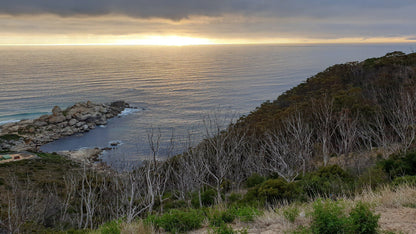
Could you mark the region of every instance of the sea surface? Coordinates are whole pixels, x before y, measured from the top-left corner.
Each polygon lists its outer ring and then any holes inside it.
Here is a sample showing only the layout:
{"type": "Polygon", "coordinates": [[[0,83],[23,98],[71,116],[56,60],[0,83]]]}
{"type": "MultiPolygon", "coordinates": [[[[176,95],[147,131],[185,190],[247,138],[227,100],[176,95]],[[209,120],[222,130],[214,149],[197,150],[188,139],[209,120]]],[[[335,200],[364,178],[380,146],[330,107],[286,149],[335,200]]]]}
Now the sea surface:
{"type": "Polygon", "coordinates": [[[189,133],[196,142],[201,138],[201,121],[208,112],[234,113],[237,117],[248,113],[267,100],[275,100],[278,95],[332,65],[352,61],[359,61],[371,57],[377,57],[393,51],[414,52],[416,44],[376,44],[352,45],[341,45],[226,45],[169,47],[117,46],[78,46],[0,47],[0,124],[39,116],[50,112],[55,105],[65,108],[77,102],[91,101],[101,103],[123,100],[138,108],[113,119],[105,126],[98,127],[90,132],[69,137],[45,145],[40,149],[50,152],[79,149],[85,147],[106,147],[114,140],[121,143],[116,149],[103,154],[102,160],[115,167],[122,167],[139,163],[149,155],[148,134],[153,130],[155,136],[161,131],[161,157],[167,154],[164,149],[172,134],[178,139],[175,145],[175,152],[180,152],[189,133]]]}

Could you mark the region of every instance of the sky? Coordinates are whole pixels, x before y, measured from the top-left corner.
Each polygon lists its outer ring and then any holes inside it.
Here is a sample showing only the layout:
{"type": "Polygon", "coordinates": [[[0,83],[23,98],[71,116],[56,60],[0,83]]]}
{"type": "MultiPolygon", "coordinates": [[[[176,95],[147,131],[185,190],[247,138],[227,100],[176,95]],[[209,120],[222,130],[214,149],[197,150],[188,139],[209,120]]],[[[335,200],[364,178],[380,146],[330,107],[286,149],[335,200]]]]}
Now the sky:
{"type": "Polygon", "coordinates": [[[0,45],[27,44],[118,44],[122,45],[133,44],[181,45],[196,44],[239,44],[262,43],[376,43],[416,42],[416,0],[411,0],[0,0],[0,45]]]}

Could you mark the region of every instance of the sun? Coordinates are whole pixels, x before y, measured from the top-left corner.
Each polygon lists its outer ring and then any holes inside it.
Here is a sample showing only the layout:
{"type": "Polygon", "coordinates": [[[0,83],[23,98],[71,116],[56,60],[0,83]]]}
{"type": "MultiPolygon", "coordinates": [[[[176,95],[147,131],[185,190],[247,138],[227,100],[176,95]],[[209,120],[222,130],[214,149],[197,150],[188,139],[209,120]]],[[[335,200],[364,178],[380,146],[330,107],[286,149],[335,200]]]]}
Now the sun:
{"type": "Polygon", "coordinates": [[[145,36],[147,37],[133,39],[131,38],[127,38],[118,40],[113,44],[118,45],[147,45],[168,46],[177,46],[200,45],[207,45],[216,44],[212,40],[204,38],[185,37],[181,36],[145,36]]]}

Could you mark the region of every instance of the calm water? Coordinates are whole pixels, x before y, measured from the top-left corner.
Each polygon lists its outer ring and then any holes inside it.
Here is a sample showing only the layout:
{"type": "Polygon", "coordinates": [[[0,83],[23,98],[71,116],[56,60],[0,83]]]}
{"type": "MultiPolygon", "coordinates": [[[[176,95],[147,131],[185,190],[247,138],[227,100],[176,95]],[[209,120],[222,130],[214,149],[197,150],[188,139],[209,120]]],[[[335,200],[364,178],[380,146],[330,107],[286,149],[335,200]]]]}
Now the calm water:
{"type": "Polygon", "coordinates": [[[273,100],[284,91],[331,65],[344,62],[362,60],[369,57],[381,56],[388,52],[399,50],[410,53],[416,46],[412,44],[400,44],[398,45],[331,45],[309,46],[204,46],[178,47],[4,47],[0,47],[0,123],[27,118],[34,118],[50,111],[53,106],[58,105],[64,108],[77,102],[90,100],[94,102],[110,102],[116,100],[123,100],[143,110],[112,120],[105,128],[99,128],[86,134],[66,138],[43,146],[43,151],[56,151],[108,145],[110,141],[118,140],[123,143],[118,149],[104,155],[104,160],[119,167],[122,163],[139,161],[148,154],[147,133],[150,127],[160,128],[163,135],[167,137],[173,129],[176,136],[183,136],[187,131],[193,130],[198,137],[198,125],[204,113],[219,107],[245,115],[266,100],[273,100]]]}

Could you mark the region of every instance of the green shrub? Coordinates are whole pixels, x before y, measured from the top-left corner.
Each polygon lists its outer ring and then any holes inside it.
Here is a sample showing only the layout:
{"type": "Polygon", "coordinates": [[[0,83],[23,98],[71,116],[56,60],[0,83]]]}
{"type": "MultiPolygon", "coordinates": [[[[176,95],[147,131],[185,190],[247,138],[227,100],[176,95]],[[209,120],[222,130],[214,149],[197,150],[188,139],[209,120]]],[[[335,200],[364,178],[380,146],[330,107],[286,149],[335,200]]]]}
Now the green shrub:
{"type": "Polygon", "coordinates": [[[262,183],[258,189],[258,194],[257,194],[260,199],[265,199],[266,201],[271,203],[277,201],[281,200],[285,200],[292,201],[299,197],[300,193],[299,187],[297,186],[296,182],[292,182],[290,183],[281,178],[277,179],[271,179],[266,181],[262,183]]]}
{"type": "Polygon", "coordinates": [[[354,208],[351,211],[349,215],[350,222],[351,226],[350,225],[350,230],[352,233],[361,234],[373,234],[377,233],[377,230],[379,226],[378,221],[380,217],[380,215],[376,215],[370,210],[369,205],[361,202],[358,202],[354,208]]]}
{"type": "Polygon", "coordinates": [[[375,189],[381,185],[385,184],[389,182],[389,180],[388,176],[382,168],[378,166],[376,166],[370,168],[363,173],[358,179],[358,184],[359,188],[364,189],[368,188],[375,189]]]}
{"type": "Polygon", "coordinates": [[[200,211],[196,210],[182,211],[173,209],[166,213],[158,217],[149,218],[156,226],[164,228],[167,231],[175,233],[188,231],[202,227],[201,226],[202,222],[205,218],[203,214],[200,211]]]}
{"type": "Polygon", "coordinates": [[[242,195],[238,193],[231,193],[228,197],[228,202],[232,204],[233,203],[235,203],[241,200],[242,199],[242,195]]]}
{"type": "Polygon", "coordinates": [[[398,177],[408,175],[416,175],[416,152],[409,152],[404,155],[400,154],[391,155],[388,159],[383,160],[379,162],[379,164],[383,169],[390,177],[392,180],[396,177],[398,177]]]}
{"type": "Polygon", "coordinates": [[[307,174],[302,178],[301,182],[303,189],[309,197],[324,196],[331,196],[348,194],[353,192],[354,180],[353,176],[348,173],[341,168],[337,165],[332,165],[330,166],[322,167],[317,171],[307,174]]]}
{"type": "Polygon", "coordinates": [[[257,209],[253,207],[249,207],[247,206],[245,207],[239,207],[235,209],[235,216],[244,222],[249,222],[254,221],[254,218],[262,213],[257,209]]]}
{"type": "MultiPolygon", "coordinates": [[[[201,193],[201,202],[203,206],[211,206],[215,204],[215,200],[217,195],[215,190],[211,189],[209,189],[202,192],[201,193]]],[[[191,203],[193,207],[198,207],[200,206],[199,203],[198,193],[194,193],[192,198],[191,203]]]]}
{"type": "Polygon", "coordinates": [[[330,200],[321,201],[323,200],[317,200],[313,205],[313,211],[312,216],[311,229],[312,233],[321,234],[347,233],[348,227],[348,218],[345,214],[343,205],[339,202],[330,200]]]}
{"type": "Polygon", "coordinates": [[[297,206],[293,205],[288,207],[283,210],[283,215],[289,222],[294,223],[296,219],[299,215],[299,208],[297,206]]]}
{"type": "Polygon", "coordinates": [[[247,178],[246,185],[249,188],[251,188],[264,182],[265,181],[265,177],[258,175],[260,174],[254,173],[249,177],[247,178]]]}
{"type": "Polygon", "coordinates": [[[181,208],[185,208],[187,207],[187,203],[183,200],[172,200],[168,199],[168,200],[164,202],[164,208],[165,210],[181,208]]]}
{"type": "Polygon", "coordinates": [[[222,225],[222,224],[229,223],[233,222],[236,217],[234,209],[228,209],[224,211],[216,210],[212,210],[209,214],[208,216],[210,225],[218,227],[222,225]]]}
{"type": "Polygon", "coordinates": [[[392,183],[396,186],[400,185],[405,184],[412,186],[416,186],[416,176],[405,175],[407,176],[397,177],[395,178],[392,183]]]}
{"type": "Polygon", "coordinates": [[[114,220],[110,222],[108,222],[106,223],[101,226],[100,227],[99,229],[101,234],[120,234],[121,232],[120,221],[118,220],[114,220]]]}

